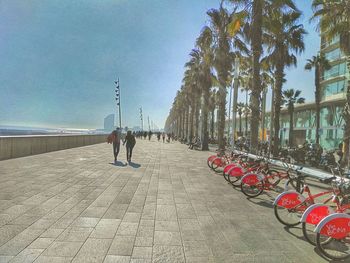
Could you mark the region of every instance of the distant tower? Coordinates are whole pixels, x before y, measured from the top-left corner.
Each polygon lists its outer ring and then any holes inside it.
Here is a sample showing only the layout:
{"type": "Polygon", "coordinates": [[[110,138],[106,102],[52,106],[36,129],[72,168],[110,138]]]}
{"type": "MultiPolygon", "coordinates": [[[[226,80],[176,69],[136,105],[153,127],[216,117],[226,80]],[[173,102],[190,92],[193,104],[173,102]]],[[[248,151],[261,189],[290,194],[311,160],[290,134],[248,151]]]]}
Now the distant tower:
{"type": "Polygon", "coordinates": [[[110,114],[104,118],[104,130],[106,131],[110,131],[114,130],[115,126],[114,128],[114,122],[115,116],[114,114],[110,114]]]}

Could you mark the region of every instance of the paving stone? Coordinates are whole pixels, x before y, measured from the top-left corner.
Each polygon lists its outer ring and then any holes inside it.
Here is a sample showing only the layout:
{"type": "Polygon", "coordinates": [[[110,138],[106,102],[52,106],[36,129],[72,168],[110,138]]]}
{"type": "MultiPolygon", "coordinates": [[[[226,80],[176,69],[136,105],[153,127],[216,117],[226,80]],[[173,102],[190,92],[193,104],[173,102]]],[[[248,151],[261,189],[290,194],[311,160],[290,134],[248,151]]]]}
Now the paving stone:
{"type": "Polygon", "coordinates": [[[180,263],[185,262],[185,256],[184,258],[183,248],[180,246],[161,246],[155,245],[153,248],[153,254],[152,259],[154,263],[158,263],[175,262],[180,263]]]}
{"type": "Polygon", "coordinates": [[[31,263],[45,250],[43,249],[32,249],[28,248],[26,249],[25,249],[15,257],[11,260],[11,263],[31,263]]]}
{"type": "Polygon", "coordinates": [[[57,241],[72,241],[70,242],[78,241],[83,242],[88,238],[90,234],[93,230],[93,228],[83,227],[71,227],[67,229],[62,233],[60,234],[56,240],[57,241]]]}
{"type": "Polygon", "coordinates": [[[67,257],[74,257],[77,253],[83,244],[83,242],[66,242],[56,241],[48,247],[43,253],[44,256],[67,257]]]}
{"type": "Polygon", "coordinates": [[[138,223],[122,222],[121,223],[119,226],[117,233],[117,235],[132,236],[136,236],[136,235],[138,228],[138,223]]]}
{"type": "Polygon", "coordinates": [[[134,236],[116,236],[112,242],[112,243],[109,249],[108,254],[112,255],[131,256],[132,254],[135,238],[134,236]]]}
{"type": "Polygon", "coordinates": [[[152,258],[152,247],[140,247],[136,246],[133,248],[132,257],[133,258],[149,259],[152,258]]]}
{"type": "Polygon", "coordinates": [[[158,231],[165,231],[178,232],[179,230],[179,228],[178,221],[160,221],[156,220],[155,223],[155,230],[158,231]]]}
{"type": "Polygon", "coordinates": [[[71,262],[73,258],[71,257],[63,257],[45,256],[41,255],[33,262],[38,263],[69,263],[71,262]]]}
{"type": "Polygon", "coordinates": [[[173,246],[182,245],[180,233],[178,232],[157,231],[156,232],[155,230],[154,237],[154,244],[157,245],[164,245],[173,246]]]}
{"type": "Polygon", "coordinates": [[[130,256],[119,256],[111,255],[107,255],[103,263],[129,263],[130,261],[130,256]]]}
{"type": "Polygon", "coordinates": [[[55,240],[55,238],[38,238],[30,244],[28,248],[35,249],[45,249],[49,247],[55,240]]]}

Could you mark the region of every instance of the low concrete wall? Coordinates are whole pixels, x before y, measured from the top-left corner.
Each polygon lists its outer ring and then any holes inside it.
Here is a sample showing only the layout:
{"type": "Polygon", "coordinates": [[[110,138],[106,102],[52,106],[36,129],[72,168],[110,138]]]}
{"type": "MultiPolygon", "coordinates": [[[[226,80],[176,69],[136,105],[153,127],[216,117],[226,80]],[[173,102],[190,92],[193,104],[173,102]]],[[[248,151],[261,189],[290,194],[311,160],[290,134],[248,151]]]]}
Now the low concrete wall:
{"type": "Polygon", "coordinates": [[[44,135],[22,136],[0,136],[0,160],[15,158],[32,155],[48,152],[78,147],[100,143],[106,142],[107,135],[104,134],[100,135],[44,135]]]}

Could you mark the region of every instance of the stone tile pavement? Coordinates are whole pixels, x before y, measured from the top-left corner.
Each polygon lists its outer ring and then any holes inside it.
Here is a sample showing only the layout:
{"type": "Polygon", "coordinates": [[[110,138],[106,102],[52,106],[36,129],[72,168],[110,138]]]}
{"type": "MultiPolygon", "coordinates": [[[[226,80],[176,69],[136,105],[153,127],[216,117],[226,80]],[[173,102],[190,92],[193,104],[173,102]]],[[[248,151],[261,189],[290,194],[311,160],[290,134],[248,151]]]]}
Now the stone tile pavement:
{"type": "MultiPolygon", "coordinates": [[[[209,171],[205,161],[209,152],[191,151],[185,146],[178,143],[165,144],[154,141],[138,140],[134,153],[133,163],[129,166],[120,161],[116,166],[112,164],[112,151],[110,145],[100,144],[4,161],[0,161],[0,262],[34,262],[38,263],[85,262],[123,263],[172,262],[204,263],[209,262],[326,262],[314,252],[314,248],[302,239],[301,228],[286,229],[276,221],[271,206],[271,201],[276,194],[264,195],[259,198],[248,200],[238,191],[229,186],[222,177],[209,171]]],[[[125,148],[120,155],[120,160],[125,160],[125,148]]]]}

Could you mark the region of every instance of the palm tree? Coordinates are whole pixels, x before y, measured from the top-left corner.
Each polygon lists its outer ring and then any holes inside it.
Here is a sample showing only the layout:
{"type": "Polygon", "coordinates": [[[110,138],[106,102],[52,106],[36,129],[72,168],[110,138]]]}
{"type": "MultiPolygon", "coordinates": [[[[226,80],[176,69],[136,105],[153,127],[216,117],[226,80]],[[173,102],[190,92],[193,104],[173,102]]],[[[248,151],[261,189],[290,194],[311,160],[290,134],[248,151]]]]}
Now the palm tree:
{"type": "Polygon", "coordinates": [[[209,107],[209,111],[211,112],[210,128],[210,136],[212,140],[214,138],[215,122],[215,111],[217,107],[217,95],[215,91],[215,90],[211,91],[210,90],[209,107]]]}
{"type": "Polygon", "coordinates": [[[219,149],[224,149],[225,145],[224,139],[225,123],[226,101],[226,89],[229,76],[232,66],[231,60],[229,55],[230,53],[230,45],[229,41],[230,37],[228,32],[227,27],[231,20],[230,15],[226,9],[221,4],[219,9],[210,9],[207,13],[210,18],[210,27],[211,33],[213,37],[213,49],[214,57],[213,64],[217,73],[217,77],[219,84],[219,102],[218,131],[218,139],[219,149]]]}
{"type": "Polygon", "coordinates": [[[200,36],[196,39],[196,45],[198,48],[198,54],[200,58],[200,86],[201,84],[203,102],[201,106],[202,112],[202,150],[209,150],[208,143],[209,136],[208,127],[208,116],[210,93],[210,89],[212,85],[212,75],[211,68],[213,60],[212,49],[211,47],[213,39],[210,28],[208,27],[204,27],[201,32],[200,36]]]}
{"type": "Polygon", "coordinates": [[[289,132],[289,146],[293,146],[293,137],[294,119],[294,105],[297,104],[301,104],[305,102],[305,98],[301,97],[300,98],[301,91],[299,90],[294,91],[294,89],[283,90],[283,103],[288,109],[289,117],[289,127],[290,125],[289,132]]]}
{"type": "Polygon", "coordinates": [[[244,111],[245,105],[244,103],[240,102],[237,105],[237,112],[239,116],[239,136],[242,136],[242,115],[244,111]]]}
{"type": "Polygon", "coordinates": [[[318,144],[319,142],[320,118],[320,112],[321,90],[321,84],[320,86],[321,76],[323,70],[327,70],[331,67],[328,60],[323,56],[325,55],[316,55],[318,56],[313,56],[312,59],[308,59],[306,64],[305,67],[306,70],[310,70],[315,67],[315,93],[316,115],[316,143],[318,144]]]}
{"type": "MultiPolygon", "coordinates": [[[[324,34],[325,39],[328,41],[339,35],[340,41],[340,48],[344,53],[347,57],[347,64],[348,72],[350,72],[350,4],[349,0],[313,0],[312,6],[314,10],[314,14],[312,19],[319,19],[319,27],[320,31],[324,34]]],[[[348,80],[348,83],[346,95],[346,104],[343,111],[343,117],[345,121],[344,142],[344,156],[343,160],[345,164],[350,161],[349,154],[350,156],[350,149],[349,145],[350,139],[350,80],[348,80]]]]}
{"type": "Polygon", "coordinates": [[[272,0],[229,0],[230,2],[244,6],[244,8],[249,10],[250,16],[250,25],[248,31],[251,46],[252,62],[252,84],[250,102],[251,116],[250,125],[251,133],[250,138],[253,151],[257,151],[259,130],[260,102],[260,95],[262,91],[260,76],[260,58],[263,52],[263,24],[264,17],[268,17],[267,10],[285,10],[288,8],[293,10],[297,10],[293,0],[278,0],[280,1],[272,0]]]}
{"type": "Polygon", "coordinates": [[[274,79],[275,77],[274,86],[274,97],[275,95],[274,104],[274,150],[273,148],[274,155],[277,155],[279,146],[280,115],[280,111],[282,103],[282,89],[284,78],[284,72],[285,68],[291,65],[296,66],[297,60],[295,54],[301,53],[304,49],[304,44],[303,37],[306,33],[302,24],[297,24],[302,14],[298,11],[281,12],[278,8],[273,10],[269,10],[270,15],[264,22],[266,28],[263,37],[264,43],[266,44],[269,54],[266,60],[272,64],[274,68],[274,79]]]}

